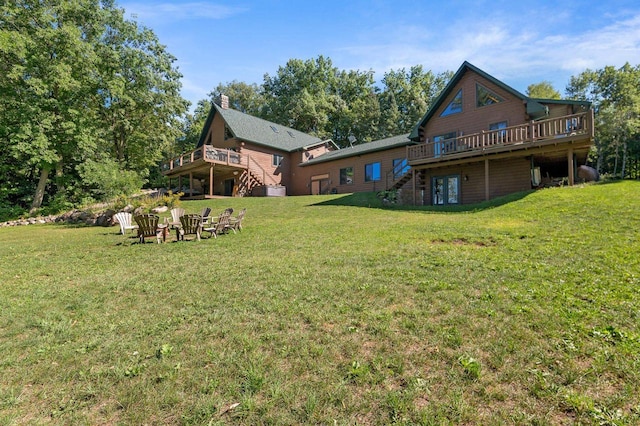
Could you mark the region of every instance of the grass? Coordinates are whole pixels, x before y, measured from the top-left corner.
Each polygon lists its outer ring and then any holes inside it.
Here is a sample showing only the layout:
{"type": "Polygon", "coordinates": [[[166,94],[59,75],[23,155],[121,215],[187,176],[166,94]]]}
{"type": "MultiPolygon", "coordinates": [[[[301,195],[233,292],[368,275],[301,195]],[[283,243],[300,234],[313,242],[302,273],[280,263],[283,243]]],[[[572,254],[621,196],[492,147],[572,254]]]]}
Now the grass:
{"type": "Polygon", "coordinates": [[[213,240],[140,244],[110,228],[46,225],[0,229],[0,424],[427,424],[572,424],[620,425],[640,423],[640,214],[640,181],[543,190],[447,211],[435,208],[383,208],[372,194],[276,198],[246,198],[182,203],[189,213],[208,205],[216,212],[226,207],[248,208],[243,231],[213,240]]]}

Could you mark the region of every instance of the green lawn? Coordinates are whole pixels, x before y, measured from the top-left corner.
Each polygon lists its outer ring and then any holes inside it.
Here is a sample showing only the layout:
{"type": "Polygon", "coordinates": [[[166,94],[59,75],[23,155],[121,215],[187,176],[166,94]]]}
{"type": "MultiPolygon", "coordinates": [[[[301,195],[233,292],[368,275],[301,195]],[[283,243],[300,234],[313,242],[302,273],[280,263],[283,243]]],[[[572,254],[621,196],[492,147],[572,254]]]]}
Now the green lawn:
{"type": "Polygon", "coordinates": [[[640,182],[623,182],[542,190],[452,211],[429,208],[382,208],[375,197],[363,194],[280,198],[242,198],[181,203],[189,213],[208,205],[216,212],[226,207],[248,208],[243,232],[200,241],[139,244],[112,228],[41,225],[0,229],[0,424],[394,424],[638,424],[640,415],[640,182]]]}

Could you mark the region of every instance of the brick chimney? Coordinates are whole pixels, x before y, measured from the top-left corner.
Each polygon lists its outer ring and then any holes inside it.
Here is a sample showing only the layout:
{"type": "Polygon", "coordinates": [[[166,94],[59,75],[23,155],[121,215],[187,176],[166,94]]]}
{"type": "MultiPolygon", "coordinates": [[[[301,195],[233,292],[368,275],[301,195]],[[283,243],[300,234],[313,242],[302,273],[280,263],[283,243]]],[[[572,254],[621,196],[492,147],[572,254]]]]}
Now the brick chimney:
{"type": "Polygon", "coordinates": [[[220,96],[219,103],[220,107],[224,109],[228,109],[229,107],[229,99],[227,95],[221,94],[220,96]]]}

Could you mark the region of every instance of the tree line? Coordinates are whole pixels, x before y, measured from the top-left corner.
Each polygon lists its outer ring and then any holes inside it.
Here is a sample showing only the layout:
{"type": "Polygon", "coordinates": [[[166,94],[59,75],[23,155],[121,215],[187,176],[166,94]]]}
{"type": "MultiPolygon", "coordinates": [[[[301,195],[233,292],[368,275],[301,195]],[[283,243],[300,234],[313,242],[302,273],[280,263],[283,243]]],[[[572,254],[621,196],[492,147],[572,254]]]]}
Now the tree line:
{"type": "MultiPolygon", "coordinates": [[[[228,96],[232,108],[324,138],[330,138],[342,147],[410,132],[451,78],[454,72],[434,73],[420,65],[385,72],[378,83],[373,70],[340,70],[324,55],[309,60],[291,59],[272,75],[266,73],[261,84],[233,81],[219,84],[189,112],[189,104],[180,94],[182,77],[175,64],[176,58],[167,51],[152,30],[124,17],[124,11],[112,0],[8,0],[0,5],[0,187],[0,217],[46,207],[52,211],[133,192],[144,185],[163,185],[157,164],[163,159],[194,148],[212,104],[222,93],[228,96]]],[[[620,68],[608,66],[598,70],[587,70],[571,78],[564,97],[592,101],[596,115],[596,140],[592,160],[601,173],[640,178],[640,67],[627,64],[620,68]]],[[[562,97],[547,81],[528,86],[527,96],[543,98],[562,97]]]]}

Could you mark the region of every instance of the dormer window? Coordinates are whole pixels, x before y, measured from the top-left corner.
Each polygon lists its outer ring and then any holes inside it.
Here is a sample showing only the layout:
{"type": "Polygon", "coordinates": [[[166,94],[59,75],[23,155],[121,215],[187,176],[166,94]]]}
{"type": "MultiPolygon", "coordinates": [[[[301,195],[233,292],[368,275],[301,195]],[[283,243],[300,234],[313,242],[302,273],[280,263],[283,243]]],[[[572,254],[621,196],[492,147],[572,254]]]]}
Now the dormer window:
{"type": "Polygon", "coordinates": [[[439,115],[443,117],[453,114],[462,112],[462,88],[456,94],[452,100],[447,106],[444,111],[439,115]]]}
{"type": "Polygon", "coordinates": [[[476,86],[476,106],[481,107],[498,103],[504,101],[504,99],[492,91],[485,87],[477,83],[476,86]]]}

